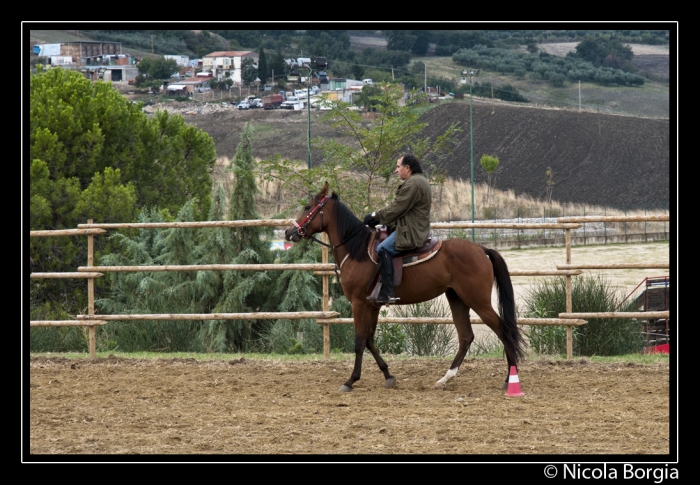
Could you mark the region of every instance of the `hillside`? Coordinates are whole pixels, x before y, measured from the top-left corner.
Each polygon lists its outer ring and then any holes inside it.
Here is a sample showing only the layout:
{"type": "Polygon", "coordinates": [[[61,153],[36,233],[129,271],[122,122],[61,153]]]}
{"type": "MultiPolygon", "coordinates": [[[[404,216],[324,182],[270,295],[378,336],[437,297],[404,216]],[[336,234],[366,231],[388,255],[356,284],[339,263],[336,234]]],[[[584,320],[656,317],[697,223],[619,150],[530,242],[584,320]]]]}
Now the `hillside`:
{"type": "MultiPolygon", "coordinates": [[[[534,106],[519,106],[473,100],[475,180],[484,183],[486,175],[477,162],[483,153],[497,156],[501,162],[495,185],[498,190],[510,189],[537,199],[545,196],[545,170],[551,166],[555,182],[553,198],[561,202],[572,202],[623,208],[667,207],[669,202],[670,169],[669,96],[668,80],[669,58],[661,47],[634,46],[639,70],[647,70],[658,82],[647,82],[642,88],[604,87],[587,84],[580,87],[571,82],[562,88],[551,88],[545,83],[499,76],[495,73],[482,73],[479,82],[511,83],[531,100],[534,106]],[[543,104],[564,106],[567,110],[541,109],[543,104]],[[584,112],[578,113],[576,108],[582,97],[584,112]],[[609,113],[630,115],[625,117],[609,113]]],[[[257,130],[253,137],[255,157],[266,158],[278,153],[284,157],[306,162],[308,124],[306,112],[249,110],[241,111],[218,105],[194,105],[159,100],[159,107],[182,113],[187,122],[204,130],[214,138],[218,156],[232,158],[244,123],[249,121],[257,130]]],[[[439,133],[452,122],[460,122],[464,131],[454,153],[441,162],[450,177],[466,179],[470,177],[469,104],[466,99],[442,103],[423,115],[429,133],[439,133]]],[[[30,42],[54,42],[79,40],[78,31],[31,30],[30,42]]],[[[413,60],[426,63],[429,71],[440,71],[446,78],[458,78],[461,67],[444,58],[426,57],[413,60]]],[[[340,137],[331,127],[317,122],[321,112],[311,111],[311,137],[340,137]]],[[[376,36],[357,37],[352,35],[353,48],[382,47],[382,39],[376,36]]],[[[564,55],[575,43],[539,45],[555,55],[564,55]]],[[[119,86],[128,99],[139,99],[126,93],[133,87],[119,86]]],[[[312,152],[312,163],[320,161],[320,153],[312,152]]],[[[155,101],[150,95],[143,101],[155,101]]]]}
{"type": "MultiPolygon", "coordinates": [[[[664,208],[669,205],[670,167],[670,128],[669,121],[573,111],[498,105],[493,111],[490,103],[474,102],[472,110],[474,145],[475,180],[479,184],[488,179],[478,163],[482,153],[496,156],[501,160],[494,187],[535,198],[545,198],[545,170],[550,166],[554,176],[553,198],[560,202],[573,202],[627,209],[664,208]]],[[[209,133],[214,139],[218,156],[233,158],[244,125],[247,121],[256,129],[253,138],[254,155],[258,158],[268,158],[278,153],[284,157],[307,162],[308,112],[251,110],[241,111],[228,107],[210,105],[197,114],[175,107],[176,103],[171,103],[168,110],[183,113],[186,122],[209,133]]],[[[440,134],[450,123],[460,122],[463,130],[453,154],[441,161],[449,177],[470,179],[469,101],[443,102],[422,115],[421,120],[428,123],[426,134],[440,134]]],[[[341,137],[328,125],[319,122],[320,112],[311,110],[311,137],[341,137]]],[[[322,154],[312,151],[312,163],[318,163],[322,154]]]]}

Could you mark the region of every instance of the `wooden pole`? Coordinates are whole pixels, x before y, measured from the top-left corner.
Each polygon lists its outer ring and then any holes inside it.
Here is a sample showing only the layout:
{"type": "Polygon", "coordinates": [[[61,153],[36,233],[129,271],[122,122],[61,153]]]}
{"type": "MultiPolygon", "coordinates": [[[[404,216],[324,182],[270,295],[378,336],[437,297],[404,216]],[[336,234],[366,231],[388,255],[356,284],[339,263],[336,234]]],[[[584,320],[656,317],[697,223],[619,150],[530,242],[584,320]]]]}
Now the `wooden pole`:
{"type": "Polygon", "coordinates": [[[265,312],[231,313],[191,314],[125,314],[103,315],[75,315],[78,320],[88,321],[92,319],[109,321],[122,320],[239,320],[272,319],[330,319],[338,316],[339,312],[318,312],[309,311],[305,312],[265,312]]]}
{"type": "MultiPolygon", "coordinates": [[[[325,313],[329,311],[329,276],[325,273],[322,277],[323,283],[323,305],[322,309],[325,313]]],[[[324,359],[330,359],[330,328],[328,324],[324,324],[323,329],[324,355],[324,359]]],[[[322,263],[327,265],[329,257],[327,246],[322,246],[322,263]]],[[[322,242],[328,243],[328,238],[326,233],[322,233],[322,242]]]]}
{"type": "MultiPolygon", "coordinates": [[[[566,330],[567,361],[573,359],[573,329],[571,325],[567,325],[566,330]]],[[[571,275],[566,275],[566,286],[565,290],[566,296],[566,312],[571,314],[572,310],[571,279],[571,275]]],[[[571,238],[570,229],[565,229],[566,253],[566,262],[568,266],[571,262],[571,238]]]]}
{"type": "MultiPolygon", "coordinates": [[[[452,317],[378,317],[378,323],[418,324],[453,324],[452,317]]],[[[582,319],[566,318],[517,318],[517,325],[547,325],[551,326],[574,325],[576,326],[585,324],[588,322],[582,319]]],[[[318,319],[316,324],[350,324],[354,323],[353,318],[334,318],[330,319],[318,319]]],[[[485,324],[479,317],[471,316],[470,319],[471,324],[485,324]]]]}
{"type": "Polygon", "coordinates": [[[333,270],[334,264],[311,263],[287,264],[279,264],[221,264],[199,265],[165,265],[161,266],[157,265],[151,266],[91,266],[78,268],[78,272],[88,271],[111,272],[143,272],[192,271],[203,271],[207,270],[216,271],[229,271],[233,270],[242,271],[246,270],[251,271],[264,271],[277,270],[281,271],[294,270],[333,270]]]}
{"type": "MultiPolygon", "coordinates": [[[[87,234],[87,262],[88,268],[93,267],[94,257],[94,234],[87,234]]],[[[94,314],[94,278],[88,278],[88,315],[93,316],[94,314]]],[[[96,329],[94,325],[89,327],[89,348],[90,358],[96,358],[96,329]]],[[[89,218],[88,223],[90,224],[94,221],[89,218]]]]}
{"type": "Polygon", "coordinates": [[[581,269],[581,270],[588,269],[669,269],[669,263],[659,262],[649,262],[645,263],[616,263],[594,264],[588,264],[576,265],[572,264],[562,265],[557,265],[558,269],[564,270],[581,269]]]}

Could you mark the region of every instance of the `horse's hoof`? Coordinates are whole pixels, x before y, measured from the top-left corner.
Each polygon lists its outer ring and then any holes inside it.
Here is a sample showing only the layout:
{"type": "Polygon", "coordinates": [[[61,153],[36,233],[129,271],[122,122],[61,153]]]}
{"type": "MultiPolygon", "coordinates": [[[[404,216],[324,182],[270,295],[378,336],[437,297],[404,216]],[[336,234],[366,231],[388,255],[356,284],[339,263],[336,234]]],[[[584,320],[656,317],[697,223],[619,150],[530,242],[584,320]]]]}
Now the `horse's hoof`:
{"type": "Polygon", "coordinates": [[[446,384],[438,381],[435,385],[435,388],[441,390],[445,390],[446,388],[446,384]]]}
{"type": "Polygon", "coordinates": [[[505,382],[500,389],[500,390],[504,391],[502,390],[507,390],[508,388],[508,382],[505,382]]]}
{"type": "Polygon", "coordinates": [[[352,387],[345,385],[344,385],[340,387],[339,391],[342,392],[348,392],[352,391],[352,387]]]}
{"type": "Polygon", "coordinates": [[[387,388],[391,388],[395,383],[396,382],[396,378],[394,376],[390,376],[390,377],[386,379],[385,387],[387,388]]]}

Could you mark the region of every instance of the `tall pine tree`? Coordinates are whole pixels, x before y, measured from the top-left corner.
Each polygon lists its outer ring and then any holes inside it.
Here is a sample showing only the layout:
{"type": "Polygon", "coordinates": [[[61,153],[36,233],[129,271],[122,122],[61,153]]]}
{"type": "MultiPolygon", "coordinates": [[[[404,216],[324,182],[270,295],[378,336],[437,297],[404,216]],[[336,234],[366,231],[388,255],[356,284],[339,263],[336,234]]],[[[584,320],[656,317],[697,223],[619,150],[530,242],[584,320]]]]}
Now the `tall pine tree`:
{"type": "MultiPolygon", "coordinates": [[[[272,276],[268,272],[250,271],[227,271],[223,277],[223,294],[213,310],[216,313],[239,313],[260,311],[266,306],[272,276]]],[[[260,218],[255,209],[255,196],[258,192],[254,172],[255,162],[253,157],[251,140],[252,128],[247,123],[241,135],[241,140],[229,167],[234,173],[234,187],[230,199],[229,220],[254,220],[260,218]]],[[[229,264],[265,264],[273,262],[273,253],[270,248],[273,233],[272,228],[262,227],[238,227],[231,230],[230,238],[233,257],[229,264]]],[[[236,320],[227,320],[216,323],[219,327],[218,336],[213,340],[220,343],[218,350],[246,351],[255,349],[260,335],[268,325],[266,321],[236,320]]]]}

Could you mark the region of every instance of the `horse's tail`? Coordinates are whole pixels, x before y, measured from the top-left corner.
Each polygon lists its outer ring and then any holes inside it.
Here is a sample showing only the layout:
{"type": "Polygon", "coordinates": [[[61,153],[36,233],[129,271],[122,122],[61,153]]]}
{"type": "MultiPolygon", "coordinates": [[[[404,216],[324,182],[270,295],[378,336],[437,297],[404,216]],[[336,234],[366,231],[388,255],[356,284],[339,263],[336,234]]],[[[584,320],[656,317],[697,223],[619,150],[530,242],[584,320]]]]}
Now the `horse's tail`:
{"type": "Polygon", "coordinates": [[[505,350],[515,364],[524,357],[523,347],[524,341],[521,331],[517,324],[514,292],[507,265],[502,256],[495,249],[484,248],[485,252],[492,262],[499,299],[499,309],[501,324],[501,331],[503,338],[505,350]]]}

